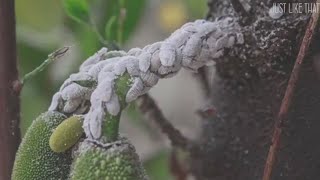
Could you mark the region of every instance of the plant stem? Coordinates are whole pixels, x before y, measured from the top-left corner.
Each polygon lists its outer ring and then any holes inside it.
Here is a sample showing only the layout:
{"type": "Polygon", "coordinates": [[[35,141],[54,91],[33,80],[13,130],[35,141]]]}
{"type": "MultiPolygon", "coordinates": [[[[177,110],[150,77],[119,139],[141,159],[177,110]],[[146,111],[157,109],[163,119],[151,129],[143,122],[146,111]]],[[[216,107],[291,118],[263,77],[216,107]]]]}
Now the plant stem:
{"type": "Polygon", "coordinates": [[[22,78],[21,83],[23,85],[29,80],[31,79],[39,73],[43,71],[49,64],[65,55],[70,48],[71,47],[68,46],[61,48],[48,55],[48,58],[39,66],[32,71],[28,73],[22,78]]]}
{"type": "Polygon", "coordinates": [[[109,49],[114,50],[118,50],[120,49],[118,44],[114,42],[110,42],[106,40],[100,32],[95,22],[94,23],[92,19],[91,21],[91,25],[90,26],[91,30],[95,33],[100,43],[101,43],[109,49]]]}
{"type": "Polygon", "coordinates": [[[119,131],[119,126],[120,122],[121,112],[116,116],[108,115],[106,116],[106,120],[103,124],[102,126],[103,128],[103,136],[106,138],[107,142],[113,142],[117,140],[118,139],[119,131]]]}
{"type": "Polygon", "coordinates": [[[112,142],[117,140],[118,139],[119,131],[119,126],[122,109],[123,111],[127,106],[126,100],[126,95],[131,86],[130,83],[130,76],[127,72],[117,79],[116,80],[115,84],[116,94],[118,96],[120,104],[121,109],[118,115],[114,116],[113,116],[109,114],[106,116],[106,120],[104,121],[102,125],[103,131],[103,136],[106,138],[107,142],[112,142]]]}
{"type": "Polygon", "coordinates": [[[167,136],[170,141],[172,145],[172,146],[180,148],[184,150],[189,150],[192,146],[192,142],[183,135],[179,130],[175,128],[171,122],[167,120],[158,106],[154,100],[148,94],[144,94],[137,99],[137,104],[141,112],[144,116],[148,116],[145,118],[153,121],[159,126],[163,133],[167,136]]]}

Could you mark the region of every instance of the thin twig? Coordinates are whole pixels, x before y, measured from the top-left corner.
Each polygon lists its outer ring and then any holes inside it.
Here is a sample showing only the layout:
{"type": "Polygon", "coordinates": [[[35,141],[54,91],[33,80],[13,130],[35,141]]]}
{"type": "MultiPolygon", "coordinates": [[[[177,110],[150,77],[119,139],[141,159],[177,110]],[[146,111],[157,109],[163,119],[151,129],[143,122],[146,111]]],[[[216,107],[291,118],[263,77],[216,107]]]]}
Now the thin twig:
{"type": "MultiPolygon", "coordinates": [[[[199,68],[197,73],[195,73],[195,75],[199,81],[198,81],[200,84],[204,92],[205,97],[206,96],[209,95],[210,91],[210,86],[207,76],[207,69],[205,68],[208,68],[204,66],[204,67],[199,68]]],[[[209,9],[206,15],[205,19],[208,20],[212,18],[212,13],[211,15],[212,9],[211,11],[212,5],[212,1],[208,1],[208,3],[207,5],[209,9]]]]}
{"type": "Polygon", "coordinates": [[[157,105],[153,99],[147,94],[146,94],[139,97],[136,102],[142,114],[148,117],[145,119],[149,119],[154,121],[161,129],[163,133],[167,135],[168,138],[173,146],[178,147],[185,150],[190,148],[191,143],[190,142],[187,138],[183,136],[181,132],[172,125],[164,116],[162,112],[157,105]]]}
{"type": "Polygon", "coordinates": [[[208,78],[207,71],[206,67],[202,67],[198,69],[198,73],[195,76],[200,80],[198,81],[201,85],[205,96],[208,96],[210,92],[211,87],[210,86],[208,78]]]}
{"type": "Polygon", "coordinates": [[[170,171],[172,175],[174,175],[176,180],[186,180],[188,176],[188,172],[181,162],[179,161],[177,149],[175,149],[173,148],[170,155],[170,161],[169,163],[170,167],[170,171]]]}
{"type": "Polygon", "coordinates": [[[209,20],[213,18],[212,15],[211,11],[212,13],[213,11],[212,7],[213,1],[212,0],[208,0],[207,4],[208,8],[208,10],[205,17],[206,20],[209,20]]]}
{"type": "Polygon", "coordinates": [[[110,42],[104,38],[104,37],[100,32],[98,27],[94,20],[91,17],[90,22],[90,27],[91,29],[95,34],[101,44],[112,50],[120,50],[120,46],[115,42],[114,41],[110,41],[110,42]]]}
{"type": "MultiPolygon", "coordinates": [[[[266,162],[263,176],[262,180],[270,180],[272,171],[275,161],[277,152],[279,148],[280,141],[280,137],[282,132],[282,126],[287,117],[289,108],[291,104],[293,95],[296,87],[299,76],[300,71],[302,64],[304,58],[309,46],[316,27],[319,16],[318,12],[312,14],[303,39],[300,48],[297,58],[290,77],[285,94],[282,101],[279,112],[276,118],[276,122],[272,139],[272,143],[270,147],[266,162]]],[[[317,0],[317,3],[320,3],[320,0],[317,0]]]]}
{"type": "Polygon", "coordinates": [[[43,71],[49,64],[65,55],[65,54],[70,48],[69,46],[65,46],[65,47],[59,49],[48,55],[48,58],[39,66],[32,71],[28,73],[25,75],[24,76],[21,81],[21,85],[25,84],[27,81],[31,79],[39,73],[43,71]]]}

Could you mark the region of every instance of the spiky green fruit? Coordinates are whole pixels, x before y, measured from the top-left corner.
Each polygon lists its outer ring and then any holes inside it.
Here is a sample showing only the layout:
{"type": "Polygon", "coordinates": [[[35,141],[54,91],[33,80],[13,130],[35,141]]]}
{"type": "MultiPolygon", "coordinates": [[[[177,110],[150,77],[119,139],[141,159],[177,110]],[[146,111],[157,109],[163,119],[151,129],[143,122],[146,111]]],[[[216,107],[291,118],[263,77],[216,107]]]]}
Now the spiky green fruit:
{"type": "Polygon", "coordinates": [[[73,165],[73,169],[71,172],[71,179],[74,180],[139,180],[146,180],[148,179],[143,168],[138,156],[135,151],[135,148],[125,139],[105,145],[100,145],[86,140],[80,144],[77,157],[73,165]]]}
{"type": "Polygon", "coordinates": [[[71,156],[71,152],[61,153],[56,153],[51,150],[49,146],[49,139],[53,131],[67,116],[57,112],[49,111],[42,114],[35,120],[29,128],[22,141],[17,153],[13,169],[12,180],[64,180],[68,179],[70,167],[72,161],[71,156]]]}
{"type": "Polygon", "coordinates": [[[78,142],[84,132],[83,127],[82,129],[83,120],[83,116],[75,115],[75,116],[68,117],[70,118],[64,120],[53,132],[49,140],[49,144],[51,149],[55,152],[64,152],[69,149],[75,144],[78,142]]]}

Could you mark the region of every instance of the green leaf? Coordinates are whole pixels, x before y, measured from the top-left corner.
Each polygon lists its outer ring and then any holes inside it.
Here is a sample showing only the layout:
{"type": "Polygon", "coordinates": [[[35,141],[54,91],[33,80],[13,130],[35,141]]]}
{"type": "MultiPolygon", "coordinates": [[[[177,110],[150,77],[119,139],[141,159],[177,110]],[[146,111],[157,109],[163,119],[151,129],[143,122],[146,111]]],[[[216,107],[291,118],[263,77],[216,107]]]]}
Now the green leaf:
{"type": "Polygon", "coordinates": [[[64,0],[63,3],[64,3],[64,7],[68,16],[69,16],[74,20],[80,23],[87,24],[89,24],[90,20],[89,15],[89,7],[86,1],[87,0],[64,0]]]}
{"type": "Polygon", "coordinates": [[[112,27],[114,26],[117,19],[117,18],[116,16],[112,16],[108,21],[106,24],[105,29],[105,35],[106,39],[112,39],[112,27]]]}
{"type": "Polygon", "coordinates": [[[207,1],[205,0],[186,0],[182,2],[187,6],[189,17],[190,15],[192,19],[197,19],[201,18],[205,16],[205,12],[209,11],[207,10],[208,6],[206,4],[207,1]]]}
{"type": "MultiPolygon", "coordinates": [[[[52,28],[53,29],[59,26],[60,28],[63,17],[63,10],[59,1],[53,0],[34,0],[30,1],[22,0],[15,0],[15,11],[16,13],[17,27],[22,28],[26,30],[32,29],[32,32],[45,32],[46,34],[52,32],[52,28]]],[[[38,35],[38,33],[35,34],[38,35]]]]}
{"type": "Polygon", "coordinates": [[[174,178],[172,176],[168,167],[169,163],[169,153],[165,151],[161,151],[146,161],[144,162],[144,166],[146,169],[147,174],[149,175],[150,179],[155,180],[162,180],[164,179],[169,180],[173,180],[174,178]]]}
{"type": "Polygon", "coordinates": [[[119,0],[109,0],[107,4],[107,9],[104,11],[106,12],[105,19],[106,24],[104,27],[106,33],[106,28],[110,22],[109,22],[112,17],[116,15],[116,22],[112,24],[108,31],[110,31],[110,35],[106,36],[108,41],[116,41],[118,44],[117,40],[118,32],[118,27],[119,25],[118,20],[120,13],[120,4],[126,11],[126,15],[123,22],[123,34],[122,34],[124,42],[129,39],[130,36],[134,31],[137,26],[140,19],[141,18],[146,6],[146,0],[124,0],[120,3],[119,0]]]}
{"type": "Polygon", "coordinates": [[[141,18],[146,6],[147,1],[145,0],[134,0],[136,1],[129,0],[124,1],[126,2],[125,7],[127,12],[126,14],[126,18],[124,22],[124,28],[123,26],[124,31],[123,38],[124,40],[128,40],[130,36],[134,31],[137,26],[140,19],[141,18]]]}

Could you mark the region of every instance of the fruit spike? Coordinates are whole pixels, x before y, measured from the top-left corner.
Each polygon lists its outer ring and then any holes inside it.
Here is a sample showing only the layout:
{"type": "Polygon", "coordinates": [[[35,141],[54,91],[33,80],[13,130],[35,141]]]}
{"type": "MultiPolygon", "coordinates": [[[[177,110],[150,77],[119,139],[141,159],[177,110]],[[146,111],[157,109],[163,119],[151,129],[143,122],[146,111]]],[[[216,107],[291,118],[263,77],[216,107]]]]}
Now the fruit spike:
{"type": "Polygon", "coordinates": [[[102,180],[148,180],[144,170],[138,156],[135,151],[135,148],[125,139],[123,138],[118,141],[112,143],[104,144],[100,144],[97,142],[86,140],[80,143],[78,151],[76,156],[78,156],[72,166],[73,168],[71,172],[71,180],[102,180]]]}
{"type": "Polygon", "coordinates": [[[69,175],[70,166],[72,161],[71,158],[71,152],[69,151],[62,153],[56,153],[51,150],[49,146],[49,139],[51,135],[53,130],[67,117],[62,114],[57,112],[49,111],[42,114],[32,123],[22,141],[17,153],[13,169],[12,180],[67,180],[69,175]]]}

